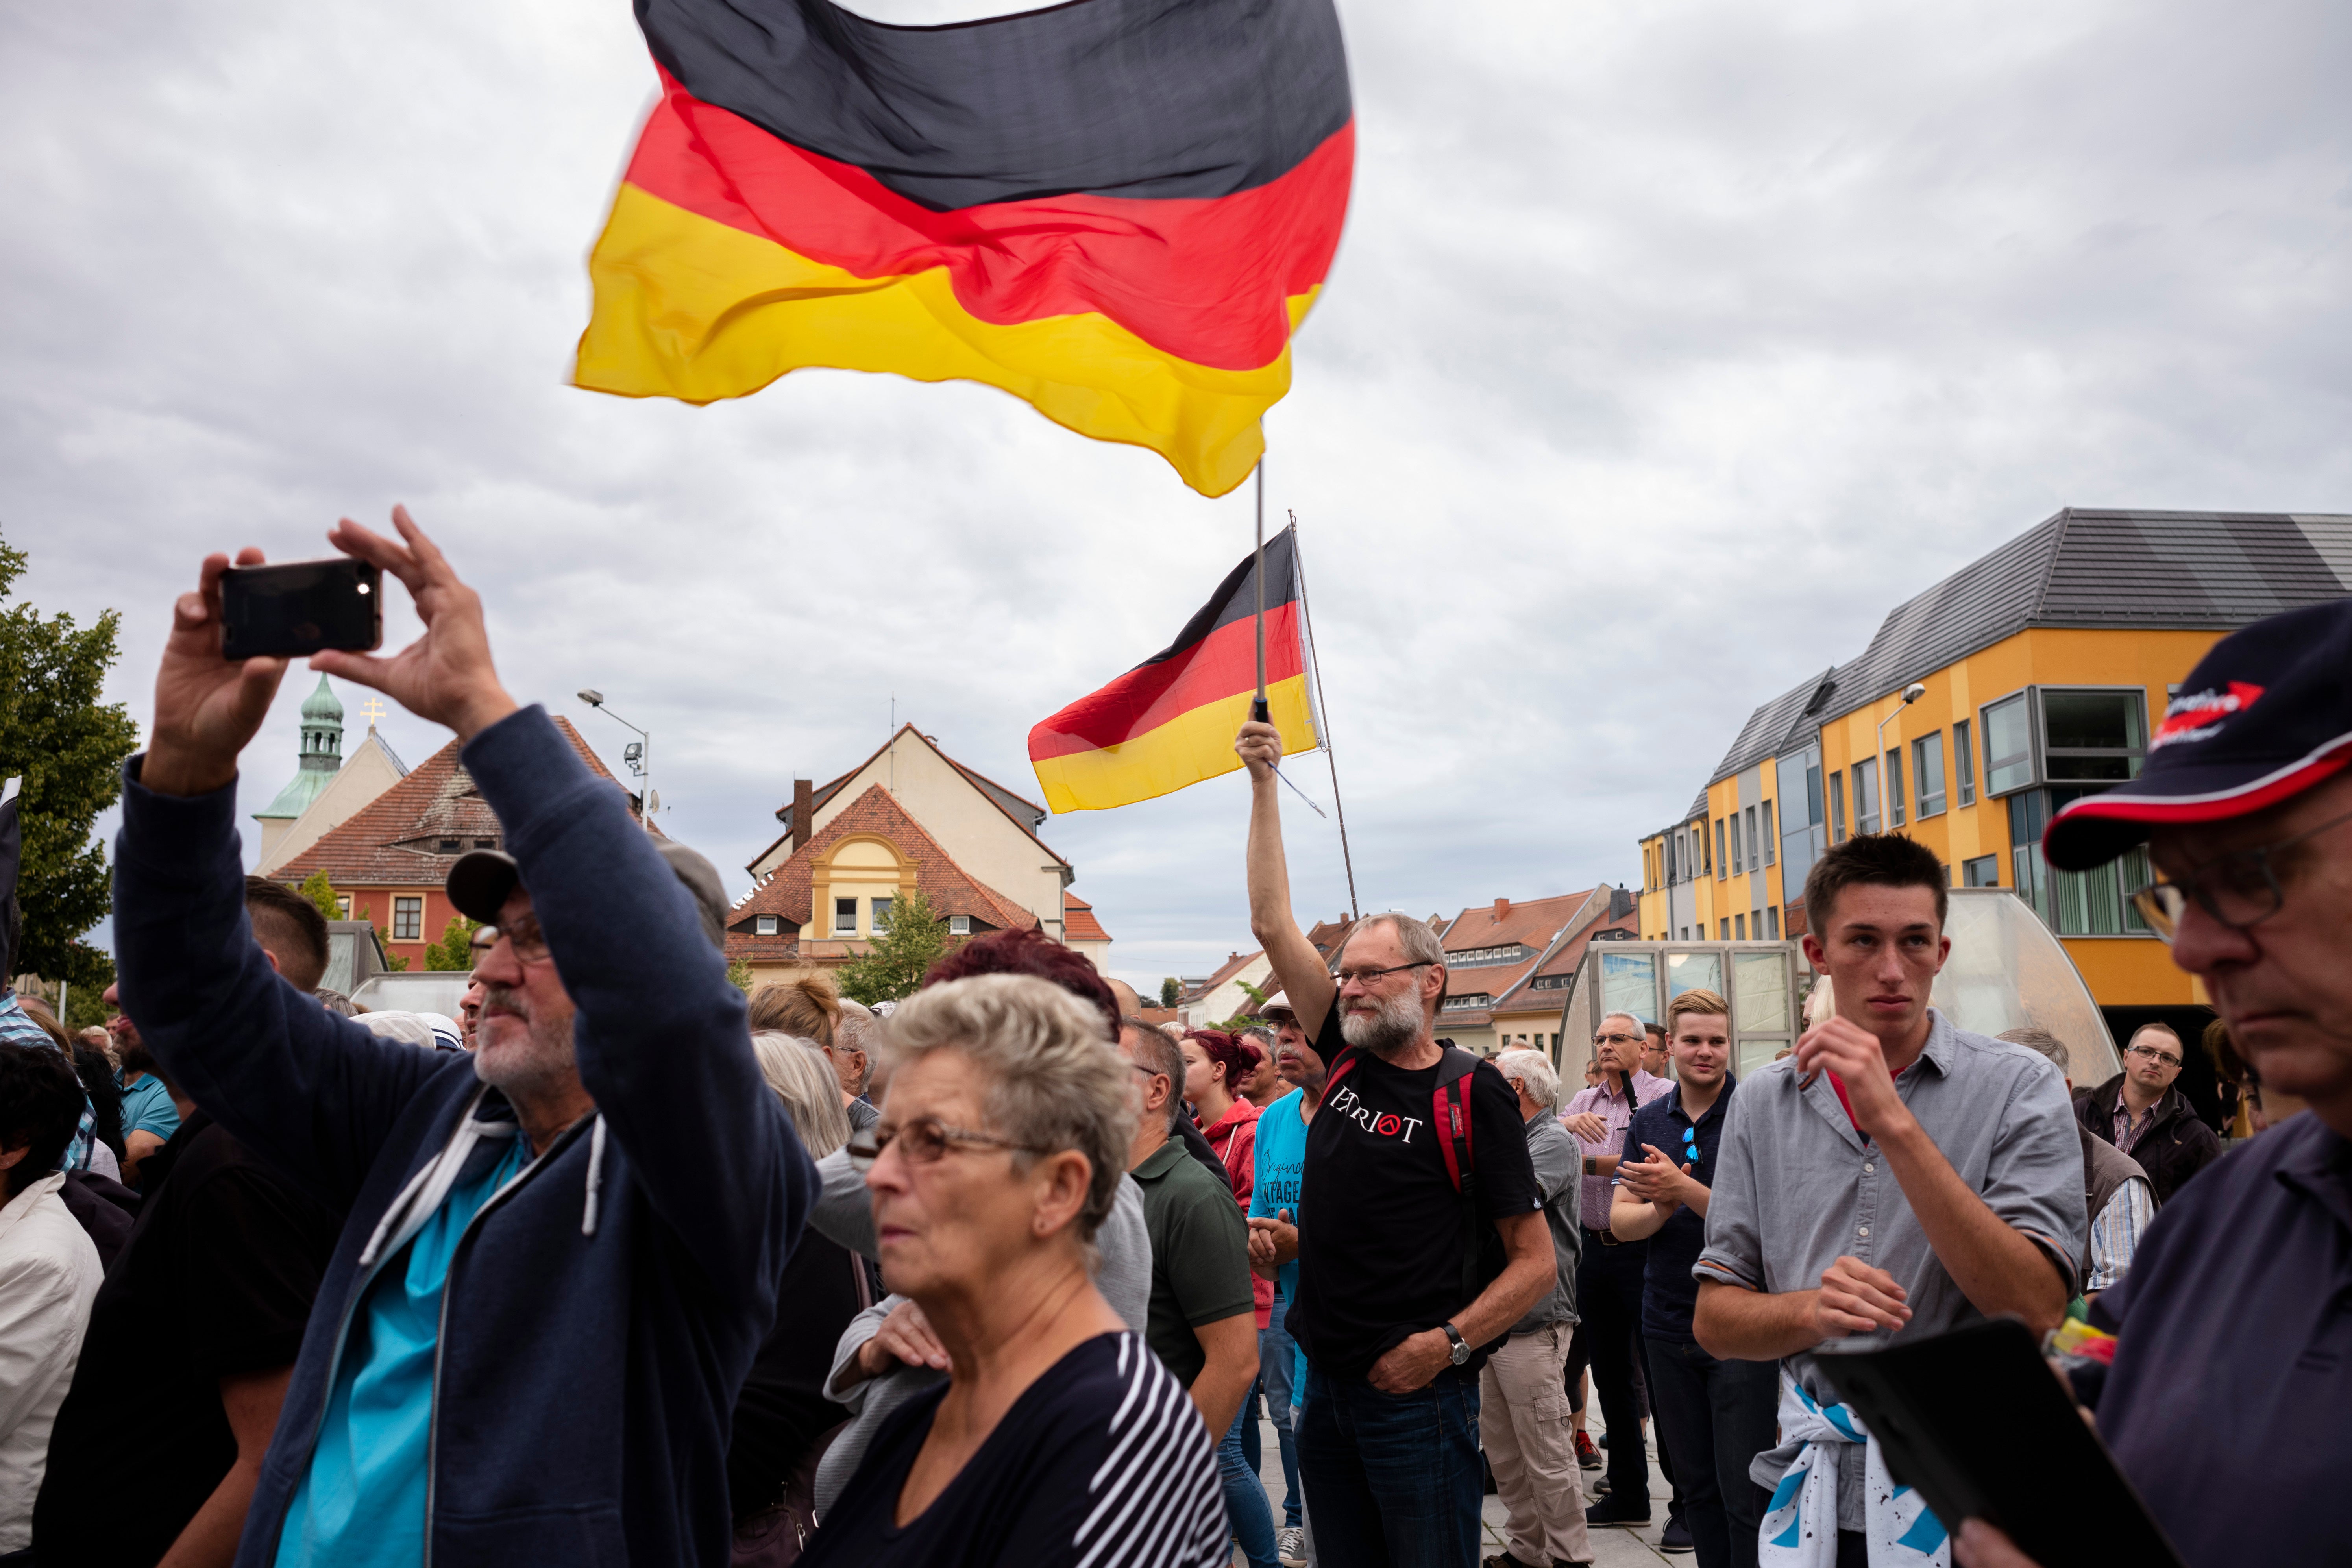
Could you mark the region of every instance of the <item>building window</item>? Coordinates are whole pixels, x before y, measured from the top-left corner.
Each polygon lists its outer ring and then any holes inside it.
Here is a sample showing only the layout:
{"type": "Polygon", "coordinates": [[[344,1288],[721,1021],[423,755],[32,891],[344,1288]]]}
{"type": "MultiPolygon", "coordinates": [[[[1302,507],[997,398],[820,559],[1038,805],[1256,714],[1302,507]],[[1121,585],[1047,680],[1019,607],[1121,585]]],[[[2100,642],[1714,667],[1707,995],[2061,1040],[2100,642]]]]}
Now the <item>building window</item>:
{"type": "Polygon", "coordinates": [[[1832,843],[1842,843],[1847,836],[1843,776],[1841,772],[1832,772],[1828,777],[1828,801],[1830,812],[1832,843]]]}
{"type": "Polygon", "coordinates": [[[493,837],[477,837],[473,840],[475,848],[487,849],[496,849],[498,841],[493,837]]]}
{"type": "Polygon", "coordinates": [[[1869,758],[1853,763],[1854,810],[1856,833],[1864,835],[1875,834],[1881,830],[1875,762],[1869,758]]]}
{"type": "Polygon", "coordinates": [[[445,837],[438,840],[438,852],[444,854],[454,854],[462,851],[464,845],[461,839],[455,837],[445,837]]]}
{"type": "Polygon", "coordinates": [[[953,935],[969,935],[971,931],[971,918],[967,915],[951,915],[949,920],[950,933],[953,935]]]}
{"type": "Polygon", "coordinates": [[[777,915],[763,915],[755,916],[755,934],[766,936],[779,934],[779,921],[777,915]]]}
{"type": "Polygon", "coordinates": [[[1990,855],[1969,859],[1963,863],[1964,887],[1974,888],[2000,886],[1998,856],[1990,855]]]}
{"type": "Polygon", "coordinates": [[[412,942],[421,940],[424,900],[420,897],[396,897],[394,901],[393,940],[412,942]]]}
{"type": "Polygon", "coordinates": [[[1763,865],[1769,867],[1777,864],[1776,839],[1773,826],[1772,803],[1768,800],[1760,805],[1762,830],[1763,865]]]}
{"type": "Polygon", "coordinates": [[[856,933],[856,901],[855,898],[835,898],[835,936],[839,937],[854,937],[856,933]]]}
{"type": "Polygon", "coordinates": [[[1953,728],[1953,762],[1958,805],[1965,807],[1975,802],[1975,772],[1972,727],[1968,720],[1955,721],[1953,728]]]}
{"type": "Polygon", "coordinates": [[[2154,879],[2145,846],[2134,849],[2108,864],[2083,872],[2059,871],[2046,865],[2039,843],[2052,816],[2072,800],[2096,791],[2082,788],[2035,790],[2008,797],[2012,845],[2012,886],[2060,936],[2149,935],[2127,895],[2154,879]]]}
{"type": "Polygon", "coordinates": [[[1885,794],[1890,826],[1900,827],[1906,822],[1906,803],[1904,772],[1900,748],[1888,750],[1885,754],[1885,794]]]}
{"type": "Polygon", "coordinates": [[[1747,832],[1748,866],[1752,869],[1761,865],[1759,857],[1759,846],[1757,807],[1750,806],[1744,812],[1747,832]]]}
{"type": "Polygon", "coordinates": [[[1719,940],[1727,941],[1730,940],[1730,931],[1731,921],[1727,918],[1720,921],[1719,940]]]}
{"type": "Polygon", "coordinates": [[[1986,794],[1997,797],[2030,786],[2034,780],[2027,694],[2021,691],[1983,709],[1982,718],[1986,749],[1986,794]]]}
{"type": "Polygon", "coordinates": [[[2053,784],[2084,782],[2115,783],[2137,775],[2145,748],[2144,694],[2137,690],[2041,690],[2045,777],[2053,784]]]}
{"type": "Polygon", "coordinates": [[[1692,842],[1691,852],[1692,861],[1703,871],[1708,868],[1706,855],[1706,837],[1703,825],[1694,825],[1690,830],[1692,842]]]}
{"type": "Polygon", "coordinates": [[[352,920],[352,897],[349,894],[337,895],[341,919],[346,921],[352,920]]]}
{"type": "Polygon", "coordinates": [[[1912,742],[1914,787],[1916,791],[1916,817],[1923,819],[1945,813],[1947,805],[1941,736],[1939,732],[1912,742]]]}
{"type": "Polygon", "coordinates": [[[1769,940],[1777,941],[1781,939],[1780,912],[1778,905],[1768,907],[1766,913],[1769,940]]]}
{"type": "Polygon", "coordinates": [[[1719,880],[1727,874],[1725,869],[1727,863],[1725,854],[1725,832],[1723,820],[1719,818],[1715,820],[1715,865],[1717,877],[1719,880]]]}
{"type": "Polygon", "coordinates": [[[1739,816],[1736,809],[1728,818],[1729,858],[1728,864],[1730,871],[1736,875],[1743,871],[1747,863],[1744,855],[1739,816]]]}
{"type": "Polygon", "coordinates": [[[887,931],[889,928],[893,899],[886,897],[877,897],[872,900],[871,929],[877,932],[887,931]]]}
{"type": "Polygon", "coordinates": [[[1735,940],[1747,940],[1747,917],[1743,914],[1734,916],[1735,940]]]}

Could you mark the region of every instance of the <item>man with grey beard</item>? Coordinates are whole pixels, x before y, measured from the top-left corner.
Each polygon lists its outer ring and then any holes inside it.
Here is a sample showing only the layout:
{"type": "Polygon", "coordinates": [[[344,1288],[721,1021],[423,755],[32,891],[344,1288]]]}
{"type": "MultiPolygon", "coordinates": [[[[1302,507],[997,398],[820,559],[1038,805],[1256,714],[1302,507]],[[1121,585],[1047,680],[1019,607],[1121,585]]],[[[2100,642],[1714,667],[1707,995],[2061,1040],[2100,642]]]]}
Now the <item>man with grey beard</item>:
{"type": "Polygon", "coordinates": [[[1474,1568],[1482,1541],[1477,1377],[1482,1354],[1556,1284],[1555,1261],[1515,1093],[1491,1065],[1436,1042],[1433,1024],[1446,987],[1443,951],[1429,926],[1395,913],[1359,921],[1330,971],[1293,917],[1276,793],[1282,740],[1269,723],[1244,724],[1235,746],[1253,780],[1246,872],[1253,927],[1300,1028],[1329,1069],[1319,1108],[1307,1126],[1297,1225],[1263,1232],[1254,1258],[1263,1267],[1298,1260],[1298,1289],[1285,1323],[1305,1356],[1297,1447],[1301,1480],[1325,1562],[1401,1568],[1474,1568]]]}

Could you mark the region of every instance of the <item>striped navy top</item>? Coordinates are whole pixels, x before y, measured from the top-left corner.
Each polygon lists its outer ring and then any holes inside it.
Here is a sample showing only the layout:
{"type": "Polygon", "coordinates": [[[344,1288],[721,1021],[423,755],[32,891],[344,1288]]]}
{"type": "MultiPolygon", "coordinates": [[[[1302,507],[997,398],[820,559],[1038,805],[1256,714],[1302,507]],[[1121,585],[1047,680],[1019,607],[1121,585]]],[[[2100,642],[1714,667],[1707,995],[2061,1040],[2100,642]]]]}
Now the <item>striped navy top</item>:
{"type": "Polygon", "coordinates": [[[898,1497],[928,1434],[946,1384],[908,1404],[883,1425],[833,1512],[821,1521],[802,1568],[1218,1568],[1229,1559],[1229,1534],[1209,1435],[1185,1390],[1133,1332],[1099,1335],[1071,1351],[1021,1394],[962,1469],[928,1509],[902,1529],[893,1523],[898,1497]]]}

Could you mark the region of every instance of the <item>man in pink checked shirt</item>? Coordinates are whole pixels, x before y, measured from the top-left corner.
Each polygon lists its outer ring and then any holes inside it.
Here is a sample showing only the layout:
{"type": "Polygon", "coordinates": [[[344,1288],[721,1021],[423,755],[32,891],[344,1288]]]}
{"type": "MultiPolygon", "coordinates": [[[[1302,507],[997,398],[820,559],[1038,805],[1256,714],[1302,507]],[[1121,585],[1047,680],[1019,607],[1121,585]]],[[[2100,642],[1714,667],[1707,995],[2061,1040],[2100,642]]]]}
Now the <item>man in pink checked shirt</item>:
{"type": "Polygon", "coordinates": [[[1670,1090],[1670,1081],[1642,1069],[1641,1058],[1647,1036],[1643,1020],[1626,1013],[1610,1013],[1600,1019],[1593,1043],[1602,1081],[1572,1096],[1561,1116],[1563,1127],[1577,1140],[1583,1161],[1580,1209],[1583,1244],[1578,1268],[1577,1309],[1581,1319],[1564,1370],[1570,1395],[1589,1363],[1609,1433],[1608,1495],[1588,1510],[1588,1524],[1643,1525],[1650,1521],[1647,1460],[1641,1435],[1646,1381],[1641,1369],[1639,1328],[1648,1243],[1622,1241],[1607,1229],[1615,1172],[1633,1111],[1670,1090]]]}

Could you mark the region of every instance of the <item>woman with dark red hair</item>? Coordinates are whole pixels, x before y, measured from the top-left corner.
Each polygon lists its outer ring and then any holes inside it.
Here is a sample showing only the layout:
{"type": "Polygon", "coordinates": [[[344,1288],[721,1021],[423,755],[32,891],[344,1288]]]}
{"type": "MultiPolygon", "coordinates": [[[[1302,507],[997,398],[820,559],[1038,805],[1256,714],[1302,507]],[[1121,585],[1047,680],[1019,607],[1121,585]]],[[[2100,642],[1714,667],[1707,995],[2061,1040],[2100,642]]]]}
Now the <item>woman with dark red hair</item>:
{"type": "Polygon", "coordinates": [[[1251,1075],[1260,1058],[1255,1045],[1232,1034],[1213,1030],[1192,1030],[1185,1035],[1180,1047],[1186,1064],[1183,1095],[1195,1110],[1197,1124],[1224,1166],[1237,1200],[1246,1212],[1254,1181],[1253,1158],[1257,1108],[1241,1095],[1241,1086],[1251,1075]]]}

